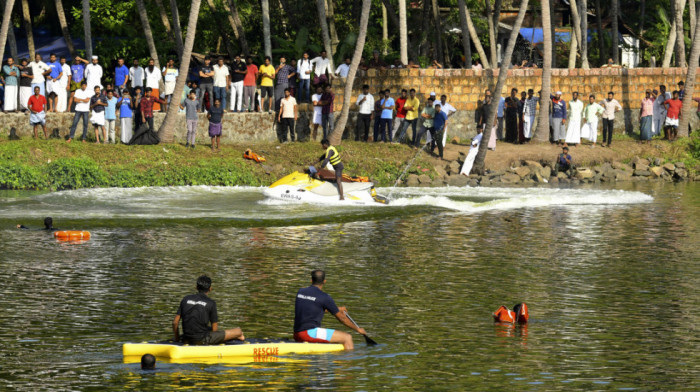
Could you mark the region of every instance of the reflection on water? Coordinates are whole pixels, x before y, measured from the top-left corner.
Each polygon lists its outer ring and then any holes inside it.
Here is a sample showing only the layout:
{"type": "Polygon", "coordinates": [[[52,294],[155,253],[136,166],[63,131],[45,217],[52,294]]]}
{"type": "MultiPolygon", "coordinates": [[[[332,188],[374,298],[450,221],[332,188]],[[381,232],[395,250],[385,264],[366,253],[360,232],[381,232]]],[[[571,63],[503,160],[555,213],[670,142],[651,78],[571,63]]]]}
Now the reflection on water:
{"type": "MultiPolygon", "coordinates": [[[[297,389],[358,390],[576,390],[625,389],[698,390],[700,347],[696,332],[698,321],[700,187],[696,184],[631,184],[629,190],[486,188],[395,189],[393,206],[377,208],[331,207],[264,203],[259,189],[198,187],[85,190],[45,194],[14,192],[0,193],[0,280],[0,312],[0,389],[47,390],[297,389]],[[287,338],[291,335],[294,292],[307,283],[309,269],[321,267],[328,271],[327,289],[381,345],[369,348],[356,337],[356,351],[322,355],[287,357],[274,362],[242,362],[159,363],[156,372],[140,372],[137,364],[120,357],[123,342],[167,339],[171,336],[170,324],[180,298],[194,290],[195,277],[206,272],[214,281],[212,297],[217,301],[222,327],[242,326],[248,337],[287,338]],[[14,224],[38,225],[49,214],[60,228],[91,230],[93,239],[81,244],[57,242],[43,231],[16,231],[14,224]],[[530,307],[530,323],[525,326],[493,325],[491,311],[523,301],[530,307]]],[[[329,315],[325,326],[339,327],[329,315]]]]}

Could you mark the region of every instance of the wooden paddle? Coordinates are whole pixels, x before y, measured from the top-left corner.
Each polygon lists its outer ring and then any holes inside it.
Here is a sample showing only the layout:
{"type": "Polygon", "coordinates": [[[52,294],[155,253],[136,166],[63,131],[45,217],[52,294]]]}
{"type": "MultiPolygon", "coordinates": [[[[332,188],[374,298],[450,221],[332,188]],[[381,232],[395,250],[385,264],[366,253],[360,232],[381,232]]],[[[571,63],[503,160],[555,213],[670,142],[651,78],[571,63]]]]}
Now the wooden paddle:
{"type": "MultiPolygon", "coordinates": [[[[365,334],[363,334],[364,337],[366,341],[367,345],[371,346],[379,344],[365,334]]],[[[358,328],[360,328],[358,324],[353,320],[347,312],[344,312],[345,316],[358,328]]]]}

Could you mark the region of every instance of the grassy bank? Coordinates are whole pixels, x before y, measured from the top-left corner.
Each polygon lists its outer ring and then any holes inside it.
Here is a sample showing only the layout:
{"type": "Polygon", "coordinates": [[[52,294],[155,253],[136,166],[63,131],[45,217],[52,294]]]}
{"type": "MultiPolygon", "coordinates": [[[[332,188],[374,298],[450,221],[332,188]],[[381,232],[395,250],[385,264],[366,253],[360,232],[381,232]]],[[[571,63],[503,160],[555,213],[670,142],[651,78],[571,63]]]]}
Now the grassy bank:
{"type": "MultiPolygon", "coordinates": [[[[293,143],[281,145],[274,143],[258,143],[254,145],[225,145],[217,152],[212,152],[208,146],[198,146],[194,149],[175,144],[150,146],[100,145],[88,143],[75,143],[68,144],[61,140],[34,140],[25,138],[17,141],[0,140],[0,189],[26,189],[55,190],[100,187],[127,187],[193,185],[214,185],[229,186],[240,185],[265,186],[291,171],[300,170],[317,160],[323,151],[318,143],[293,143]],[[261,164],[242,159],[242,154],[248,148],[266,157],[268,162],[261,164]]],[[[416,151],[406,146],[345,142],[339,148],[348,174],[368,176],[380,186],[392,185],[408,161],[412,159],[416,151]]],[[[413,165],[431,167],[423,154],[413,165]]]]}

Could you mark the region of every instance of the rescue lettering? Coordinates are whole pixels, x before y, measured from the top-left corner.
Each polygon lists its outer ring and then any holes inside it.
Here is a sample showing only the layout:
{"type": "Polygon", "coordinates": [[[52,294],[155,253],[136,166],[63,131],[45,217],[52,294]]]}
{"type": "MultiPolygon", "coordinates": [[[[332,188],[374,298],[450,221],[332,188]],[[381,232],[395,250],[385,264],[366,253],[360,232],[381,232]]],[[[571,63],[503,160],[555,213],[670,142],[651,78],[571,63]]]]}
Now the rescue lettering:
{"type": "Polygon", "coordinates": [[[256,356],[264,356],[275,355],[279,355],[279,347],[263,347],[259,348],[254,348],[252,353],[256,356]]]}

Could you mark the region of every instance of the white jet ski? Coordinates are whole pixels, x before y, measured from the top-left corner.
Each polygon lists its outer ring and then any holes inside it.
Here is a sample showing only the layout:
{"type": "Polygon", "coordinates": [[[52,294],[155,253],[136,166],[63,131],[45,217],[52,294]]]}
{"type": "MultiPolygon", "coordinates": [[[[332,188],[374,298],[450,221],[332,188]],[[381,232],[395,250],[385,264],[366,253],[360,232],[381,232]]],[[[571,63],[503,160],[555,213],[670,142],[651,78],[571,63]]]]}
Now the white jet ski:
{"type": "Polygon", "coordinates": [[[343,182],[343,191],[345,200],[339,200],[338,188],[336,183],[315,178],[307,174],[296,171],[278,180],[262,192],[267,198],[292,202],[323,204],[348,204],[357,205],[388,204],[388,201],[385,197],[377,195],[373,183],[367,180],[355,182],[343,182]]]}

